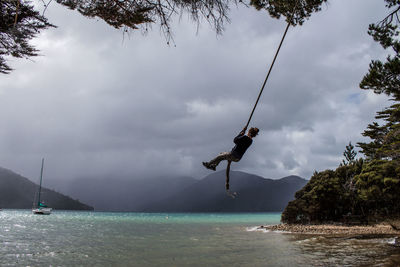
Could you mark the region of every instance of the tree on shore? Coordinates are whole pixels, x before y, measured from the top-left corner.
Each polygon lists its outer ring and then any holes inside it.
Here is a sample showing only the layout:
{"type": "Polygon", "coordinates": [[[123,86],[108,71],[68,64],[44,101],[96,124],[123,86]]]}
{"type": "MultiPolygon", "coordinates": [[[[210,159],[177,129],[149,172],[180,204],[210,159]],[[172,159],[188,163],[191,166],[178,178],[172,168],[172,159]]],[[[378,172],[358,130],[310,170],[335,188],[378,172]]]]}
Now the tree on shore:
{"type": "Polygon", "coordinates": [[[353,146],[350,141],[349,143],[346,147],[345,152],[344,150],[343,155],[345,158],[346,159],[342,160],[342,165],[347,165],[354,162],[355,158],[357,154],[358,153],[354,150],[354,146],[353,146]]]}
{"type": "Polygon", "coordinates": [[[94,18],[102,20],[113,27],[124,31],[139,30],[146,32],[154,25],[158,25],[168,44],[173,38],[171,22],[173,18],[187,13],[194,22],[199,23],[204,20],[211,24],[217,34],[221,34],[225,25],[229,20],[229,7],[240,5],[251,6],[259,10],[265,10],[274,18],[284,17],[294,25],[300,25],[314,13],[320,11],[322,3],[328,0],[250,0],[245,2],[241,0],[122,0],[73,0],[39,1],[43,7],[42,15],[37,9],[39,5],[33,6],[29,0],[0,0],[0,73],[7,74],[13,70],[7,62],[10,57],[27,58],[39,55],[38,51],[27,42],[43,30],[53,26],[45,16],[45,11],[50,4],[57,3],[78,12],[88,18],[94,18]]]}
{"type": "Polygon", "coordinates": [[[400,214],[400,102],[400,46],[398,25],[400,25],[399,15],[400,9],[400,1],[387,1],[387,7],[397,7],[387,17],[377,24],[371,24],[369,27],[369,34],[386,49],[391,52],[384,62],[377,60],[372,61],[369,67],[369,71],[364,77],[360,84],[360,89],[372,90],[377,94],[386,94],[394,104],[377,113],[375,117],[383,123],[374,122],[369,125],[367,130],[362,134],[373,140],[368,143],[358,143],[368,160],[361,174],[357,176],[356,184],[358,189],[358,193],[361,200],[364,204],[364,210],[368,210],[372,215],[389,215],[400,214]]]}

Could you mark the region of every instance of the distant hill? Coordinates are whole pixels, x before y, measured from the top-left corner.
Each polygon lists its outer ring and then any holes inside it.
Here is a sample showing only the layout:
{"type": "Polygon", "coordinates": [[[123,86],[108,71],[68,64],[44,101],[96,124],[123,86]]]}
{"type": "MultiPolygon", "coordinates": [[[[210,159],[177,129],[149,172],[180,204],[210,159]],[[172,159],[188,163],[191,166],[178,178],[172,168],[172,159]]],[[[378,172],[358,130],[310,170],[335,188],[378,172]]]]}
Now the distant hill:
{"type": "Polygon", "coordinates": [[[177,212],[253,212],[276,211],[283,211],[289,201],[294,199],[295,192],[302,188],[308,181],[297,176],[290,176],[277,180],[267,179],[254,175],[243,172],[235,171],[231,172],[230,184],[231,190],[237,192],[238,196],[234,199],[227,195],[225,191],[225,171],[220,171],[210,175],[170,197],[154,203],[144,208],[143,211],[152,212],[160,211],[177,212]]]}
{"type": "Polygon", "coordinates": [[[150,203],[160,201],[173,195],[187,187],[199,181],[190,177],[156,177],[147,179],[112,176],[96,177],[84,177],[67,181],[59,182],[52,184],[52,187],[71,196],[91,205],[98,211],[141,211],[150,203]]]}
{"type": "Polygon", "coordinates": [[[228,197],[225,192],[225,171],[220,171],[212,174],[200,180],[188,177],[160,177],[148,179],[144,179],[121,177],[83,178],[52,185],[59,190],[93,206],[96,210],[113,211],[174,212],[221,212],[282,211],[290,200],[294,200],[294,193],[302,188],[307,181],[297,176],[290,176],[277,180],[267,179],[243,172],[231,171],[231,189],[238,192],[239,196],[235,199],[228,197]]]}
{"type": "MultiPolygon", "coordinates": [[[[33,200],[39,186],[26,178],[11,171],[0,167],[0,208],[17,209],[28,209],[32,208],[33,200]]],[[[46,188],[42,188],[42,194],[44,202],[51,208],[61,210],[93,210],[93,208],[69,197],[46,188]]]]}

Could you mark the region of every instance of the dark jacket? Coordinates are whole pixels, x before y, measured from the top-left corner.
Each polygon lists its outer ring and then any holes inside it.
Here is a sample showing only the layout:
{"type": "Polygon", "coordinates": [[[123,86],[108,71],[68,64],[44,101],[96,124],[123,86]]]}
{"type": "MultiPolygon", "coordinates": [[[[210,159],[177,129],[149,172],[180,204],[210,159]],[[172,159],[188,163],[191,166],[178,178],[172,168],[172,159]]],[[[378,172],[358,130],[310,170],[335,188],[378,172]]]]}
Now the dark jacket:
{"type": "Polygon", "coordinates": [[[236,145],[235,146],[231,151],[231,154],[236,158],[240,160],[248,148],[252,143],[252,139],[243,133],[242,132],[237,136],[235,137],[233,141],[236,145]]]}

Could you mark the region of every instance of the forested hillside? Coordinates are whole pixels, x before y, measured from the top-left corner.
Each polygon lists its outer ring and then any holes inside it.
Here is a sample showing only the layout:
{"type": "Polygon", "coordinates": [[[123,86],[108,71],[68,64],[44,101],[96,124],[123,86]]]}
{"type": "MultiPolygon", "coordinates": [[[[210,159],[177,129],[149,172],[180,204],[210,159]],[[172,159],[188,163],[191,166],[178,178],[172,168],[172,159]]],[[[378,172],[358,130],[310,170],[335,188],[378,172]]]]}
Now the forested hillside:
{"type": "MultiPolygon", "coordinates": [[[[0,167],[0,208],[17,209],[28,209],[32,208],[33,201],[38,189],[38,185],[23,177],[9,170],[0,167]]],[[[93,210],[93,208],[69,197],[46,188],[42,188],[42,198],[44,203],[53,209],[66,210],[93,210]]]]}

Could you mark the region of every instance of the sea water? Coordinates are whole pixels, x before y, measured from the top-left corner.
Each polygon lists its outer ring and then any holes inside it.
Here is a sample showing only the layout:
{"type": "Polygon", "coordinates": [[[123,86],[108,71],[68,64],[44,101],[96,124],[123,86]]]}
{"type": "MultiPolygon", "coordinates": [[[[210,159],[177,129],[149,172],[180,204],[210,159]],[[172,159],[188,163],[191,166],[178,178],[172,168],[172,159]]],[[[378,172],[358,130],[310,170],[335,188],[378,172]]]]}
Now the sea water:
{"type": "Polygon", "coordinates": [[[128,213],[55,211],[49,216],[33,215],[29,210],[2,210],[0,214],[0,266],[400,266],[400,249],[390,245],[393,237],[381,237],[362,239],[355,237],[326,237],[311,235],[298,235],[258,230],[256,226],[279,223],[281,213],[128,213]]]}

